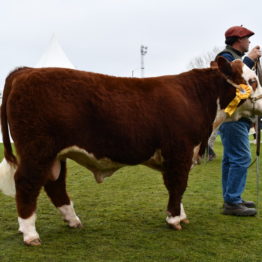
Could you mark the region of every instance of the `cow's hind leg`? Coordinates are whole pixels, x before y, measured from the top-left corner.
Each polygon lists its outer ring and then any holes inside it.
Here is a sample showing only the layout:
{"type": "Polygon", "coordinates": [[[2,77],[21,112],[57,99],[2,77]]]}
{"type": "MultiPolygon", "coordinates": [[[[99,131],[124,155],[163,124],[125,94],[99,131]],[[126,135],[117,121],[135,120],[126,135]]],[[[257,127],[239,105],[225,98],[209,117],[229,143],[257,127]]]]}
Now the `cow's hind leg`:
{"type": "Polygon", "coordinates": [[[165,164],[166,168],[165,172],[163,174],[164,182],[169,193],[169,198],[167,210],[169,216],[165,219],[169,225],[175,229],[179,230],[182,229],[180,222],[189,223],[189,222],[185,213],[183,205],[181,201],[182,197],[187,185],[188,176],[189,168],[190,170],[191,160],[189,156],[187,161],[182,162],[174,159],[172,161],[168,160],[165,164]]]}
{"type": "Polygon", "coordinates": [[[37,166],[33,164],[26,164],[21,160],[17,169],[15,173],[16,199],[17,209],[18,214],[19,232],[23,233],[23,239],[25,244],[30,245],[40,245],[40,239],[39,235],[36,230],[35,224],[36,220],[36,208],[37,198],[39,194],[41,188],[44,184],[45,178],[45,169],[42,165],[41,168],[37,168],[37,166]]]}
{"type": "Polygon", "coordinates": [[[60,162],[55,163],[60,165],[60,172],[58,177],[55,181],[49,180],[47,182],[44,187],[47,194],[51,200],[54,205],[58,208],[63,217],[64,221],[68,222],[69,227],[75,228],[80,227],[82,226],[80,220],[76,214],[73,205],[72,201],[70,201],[69,197],[66,190],[66,162],[64,161],[60,161],[60,162]]]}

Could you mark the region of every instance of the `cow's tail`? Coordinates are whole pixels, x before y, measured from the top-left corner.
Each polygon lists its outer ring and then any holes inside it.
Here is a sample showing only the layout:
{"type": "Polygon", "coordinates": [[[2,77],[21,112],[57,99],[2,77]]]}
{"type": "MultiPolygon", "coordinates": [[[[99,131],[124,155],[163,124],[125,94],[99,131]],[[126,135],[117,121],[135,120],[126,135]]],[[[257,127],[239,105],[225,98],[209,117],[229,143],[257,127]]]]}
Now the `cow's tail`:
{"type": "Polygon", "coordinates": [[[7,103],[9,95],[12,89],[12,85],[14,80],[14,77],[18,71],[22,70],[24,68],[20,68],[10,73],[6,79],[4,89],[2,101],[1,110],[1,128],[3,140],[4,150],[4,156],[7,162],[12,165],[15,166],[17,165],[17,159],[13,152],[11,143],[10,139],[8,123],[7,112],[7,103]]]}
{"type": "Polygon", "coordinates": [[[9,74],[9,75],[6,79],[3,95],[1,109],[1,129],[3,138],[4,150],[4,158],[0,164],[0,190],[6,195],[13,196],[16,194],[15,185],[14,175],[16,170],[17,164],[17,159],[13,152],[11,143],[10,139],[8,122],[7,111],[7,103],[9,95],[11,91],[14,79],[15,73],[20,70],[18,69],[9,74]]]}

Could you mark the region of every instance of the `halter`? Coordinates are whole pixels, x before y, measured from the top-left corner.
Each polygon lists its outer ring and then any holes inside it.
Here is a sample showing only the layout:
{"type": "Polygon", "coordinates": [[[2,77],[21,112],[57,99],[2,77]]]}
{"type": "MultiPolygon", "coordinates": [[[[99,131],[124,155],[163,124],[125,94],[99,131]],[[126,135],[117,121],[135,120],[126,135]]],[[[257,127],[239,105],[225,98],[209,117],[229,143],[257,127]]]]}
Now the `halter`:
{"type": "Polygon", "coordinates": [[[261,95],[254,97],[249,97],[249,99],[250,99],[252,103],[254,103],[258,100],[262,98],[262,93],[261,95]]]}
{"type": "MultiPolygon", "coordinates": [[[[254,67],[253,68],[255,71],[259,81],[260,85],[262,84],[262,71],[260,61],[260,59],[258,58],[255,63],[254,67]]],[[[258,100],[262,98],[262,94],[256,97],[252,97],[252,99],[250,96],[250,99],[253,104],[258,100]]]]}

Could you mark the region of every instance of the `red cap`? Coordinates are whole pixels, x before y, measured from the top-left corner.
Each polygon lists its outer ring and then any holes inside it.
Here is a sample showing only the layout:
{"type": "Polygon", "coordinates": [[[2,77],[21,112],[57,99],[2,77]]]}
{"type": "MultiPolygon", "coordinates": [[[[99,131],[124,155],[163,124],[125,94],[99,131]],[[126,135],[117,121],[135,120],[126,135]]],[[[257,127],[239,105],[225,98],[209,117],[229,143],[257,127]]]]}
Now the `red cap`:
{"type": "Polygon", "coordinates": [[[227,38],[228,37],[238,37],[240,38],[245,37],[249,37],[255,34],[253,33],[255,32],[253,32],[242,26],[232,26],[234,27],[230,27],[225,33],[225,37],[227,38]]]}

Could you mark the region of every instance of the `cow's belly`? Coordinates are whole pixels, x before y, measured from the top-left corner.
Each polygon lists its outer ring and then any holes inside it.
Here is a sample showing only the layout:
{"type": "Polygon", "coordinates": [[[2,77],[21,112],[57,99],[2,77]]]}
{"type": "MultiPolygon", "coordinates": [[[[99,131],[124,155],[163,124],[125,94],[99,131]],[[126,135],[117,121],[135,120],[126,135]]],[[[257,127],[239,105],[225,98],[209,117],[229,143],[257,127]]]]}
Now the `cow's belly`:
{"type": "MultiPolygon", "coordinates": [[[[99,183],[103,182],[104,178],[112,175],[116,171],[120,168],[127,165],[121,163],[115,162],[108,158],[103,158],[97,159],[94,154],[90,153],[83,149],[76,146],[71,146],[73,147],[66,148],[59,152],[57,156],[57,159],[54,164],[52,170],[52,179],[56,180],[58,178],[60,171],[60,160],[65,160],[63,159],[69,158],[75,161],[88,169],[93,173],[96,180],[99,183]]],[[[142,164],[157,170],[162,171],[162,165],[163,159],[160,150],[156,150],[153,156],[148,160],[142,164]]]]}
{"type": "Polygon", "coordinates": [[[93,173],[96,180],[99,183],[103,182],[104,178],[110,176],[117,170],[126,165],[119,163],[115,162],[110,159],[105,157],[105,158],[98,159],[93,155],[95,154],[90,153],[83,149],[76,146],[71,146],[73,147],[66,148],[59,152],[58,157],[58,159],[62,159],[69,158],[75,161],[88,169],[93,173]]]}

